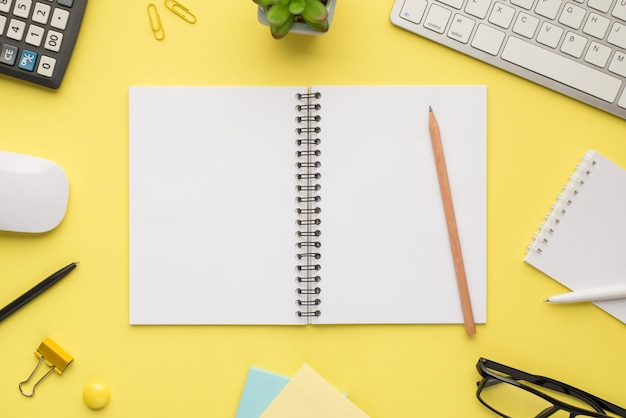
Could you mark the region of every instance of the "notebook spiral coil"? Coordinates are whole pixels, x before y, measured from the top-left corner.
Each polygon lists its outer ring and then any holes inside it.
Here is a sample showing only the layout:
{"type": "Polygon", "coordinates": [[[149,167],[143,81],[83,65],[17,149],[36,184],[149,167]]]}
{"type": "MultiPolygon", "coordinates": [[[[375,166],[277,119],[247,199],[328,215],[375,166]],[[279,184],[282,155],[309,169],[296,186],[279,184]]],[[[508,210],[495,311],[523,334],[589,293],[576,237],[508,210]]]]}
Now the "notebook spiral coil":
{"type": "Polygon", "coordinates": [[[587,178],[591,175],[597,162],[586,155],[577,166],[573,174],[571,174],[569,180],[565,185],[561,193],[557,196],[556,201],[551,207],[550,211],[545,217],[544,221],[539,227],[538,231],[534,234],[532,242],[528,246],[527,251],[533,251],[538,254],[542,254],[548,245],[552,235],[556,233],[556,229],[558,226],[567,215],[567,213],[574,204],[577,197],[586,183],[587,178]]]}
{"type": "Polygon", "coordinates": [[[321,268],[319,261],[321,257],[319,250],[321,246],[319,238],[321,234],[319,227],[321,223],[319,216],[321,210],[318,204],[321,200],[320,193],[320,185],[317,183],[321,176],[319,169],[321,165],[319,159],[321,152],[318,148],[321,142],[317,135],[322,131],[318,124],[322,118],[316,112],[320,110],[321,106],[317,101],[321,97],[320,93],[311,93],[299,94],[295,97],[300,103],[295,107],[299,114],[296,118],[297,127],[296,132],[298,136],[296,143],[298,150],[296,154],[298,159],[297,166],[298,171],[297,178],[297,225],[298,247],[296,271],[298,287],[296,291],[298,298],[296,302],[301,309],[297,310],[296,314],[301,317],[320,317],[321,311],[317,307],[321,302],[318,296],[321,292],[319,285],[321,278],[318,273],[321,268]]]}

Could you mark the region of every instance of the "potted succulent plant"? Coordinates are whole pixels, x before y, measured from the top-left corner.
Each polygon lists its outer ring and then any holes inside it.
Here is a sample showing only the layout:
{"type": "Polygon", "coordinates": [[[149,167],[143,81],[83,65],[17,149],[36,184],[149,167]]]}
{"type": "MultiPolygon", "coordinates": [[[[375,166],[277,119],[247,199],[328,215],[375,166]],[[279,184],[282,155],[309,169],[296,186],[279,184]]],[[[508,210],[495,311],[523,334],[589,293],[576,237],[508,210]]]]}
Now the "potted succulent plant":
{"type": "Polygon", "coordinates": [[[336,0],[253,0],[258,6],[258,21],[270,27],[270,32],[275,39],[280,39],[286,36],[289,32],[309,34],[315,34],[324,33],[328,31],[334,12],[336,0]]]}

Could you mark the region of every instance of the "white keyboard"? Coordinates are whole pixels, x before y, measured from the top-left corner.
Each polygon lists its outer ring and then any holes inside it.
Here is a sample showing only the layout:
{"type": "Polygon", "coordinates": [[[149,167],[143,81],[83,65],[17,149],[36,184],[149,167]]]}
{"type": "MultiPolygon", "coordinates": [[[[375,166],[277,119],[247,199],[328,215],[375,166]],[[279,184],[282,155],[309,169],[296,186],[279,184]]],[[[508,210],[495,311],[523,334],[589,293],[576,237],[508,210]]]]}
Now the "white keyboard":
{"type": "Polygon", "coordinates": [[[493,65],[625,119],[626,113],[626,0],[396,0],[391,15],[391,21],[398,26],[485,62],[493,65]]]}

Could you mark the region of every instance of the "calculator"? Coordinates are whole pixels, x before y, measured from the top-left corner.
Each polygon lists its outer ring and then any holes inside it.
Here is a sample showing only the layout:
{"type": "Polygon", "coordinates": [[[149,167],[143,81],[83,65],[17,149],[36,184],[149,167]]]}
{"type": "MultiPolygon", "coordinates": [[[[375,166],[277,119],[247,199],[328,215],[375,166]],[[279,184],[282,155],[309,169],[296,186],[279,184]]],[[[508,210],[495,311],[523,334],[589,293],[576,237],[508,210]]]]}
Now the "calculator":
{"type": "Polygon", "coordinates": [[[57,90],[60,85],[70,60],[83,18],[87,0],[0,0],[0,73],[57,90]]]}

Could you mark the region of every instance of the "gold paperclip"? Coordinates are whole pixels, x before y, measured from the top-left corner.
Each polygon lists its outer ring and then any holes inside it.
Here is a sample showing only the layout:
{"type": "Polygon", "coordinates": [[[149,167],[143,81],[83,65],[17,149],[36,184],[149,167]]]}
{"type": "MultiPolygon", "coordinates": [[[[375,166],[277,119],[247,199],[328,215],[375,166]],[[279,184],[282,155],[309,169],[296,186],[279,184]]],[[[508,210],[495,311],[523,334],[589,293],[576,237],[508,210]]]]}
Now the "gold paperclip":
{"type": "Polygon", "coordinates": [[[196,18],[190,11],[190,10],[178,2],[174,0],[164,0],[164,3],[167,8],[187,22],[192,24],[196,22],[196,18]]]}
{"type": "Polygon", "coordinates": [[[61,375],[67,366],[73,361],[73,357],[66,352],[57,344],[49,338],[46,338],[39,346],[35,353],[39,360],[35,368],[28,378],[24,381],[19,383],[19,389],[22,394],[27,397],[33,397],[35,390],[44,379],[54,371],[59,375],[61,375]],[[22,387],[32,379],[42,362],[45,362],[49,369],[34,385],[30,393],[25,392],[22,387]]]}
{"type": "Polygon", "coordinates": [[[154,35],[155,39],[160,40],[158,41],[165,39],[165,34],[164,29],[161,22],[160,16],[156,7],[152,2],[147,7],[151,28],[154,35]]]}

